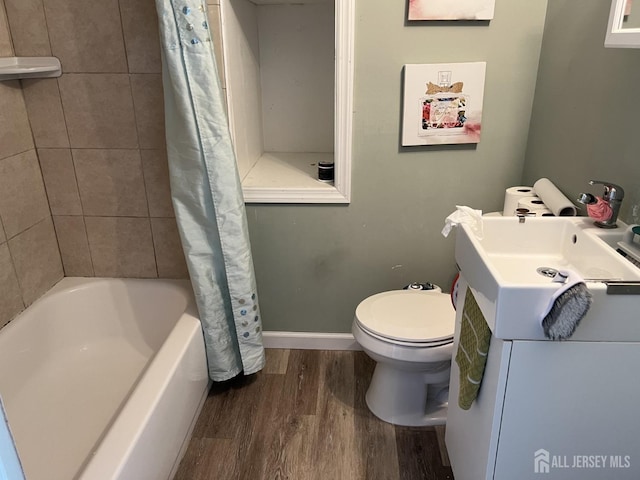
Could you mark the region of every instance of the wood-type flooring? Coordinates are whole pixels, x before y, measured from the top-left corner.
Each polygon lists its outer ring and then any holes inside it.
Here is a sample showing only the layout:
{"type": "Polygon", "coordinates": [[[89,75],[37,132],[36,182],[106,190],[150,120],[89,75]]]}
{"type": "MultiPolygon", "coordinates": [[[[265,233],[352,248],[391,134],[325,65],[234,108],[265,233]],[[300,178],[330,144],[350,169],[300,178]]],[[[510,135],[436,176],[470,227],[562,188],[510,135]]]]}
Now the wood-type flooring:
{"type": "Polygon", "coordinates": [[[213,385],[195,426],[193,436],[177,472],[175,480],[434,480],[454,479],[444,447],[444,427],[399,427],[383,422],[370,413],[365,402],[365,395],[375,364],[364,352],[348,351],[288,350],[268,349],[266,368],[257,374],[213,385]]]}

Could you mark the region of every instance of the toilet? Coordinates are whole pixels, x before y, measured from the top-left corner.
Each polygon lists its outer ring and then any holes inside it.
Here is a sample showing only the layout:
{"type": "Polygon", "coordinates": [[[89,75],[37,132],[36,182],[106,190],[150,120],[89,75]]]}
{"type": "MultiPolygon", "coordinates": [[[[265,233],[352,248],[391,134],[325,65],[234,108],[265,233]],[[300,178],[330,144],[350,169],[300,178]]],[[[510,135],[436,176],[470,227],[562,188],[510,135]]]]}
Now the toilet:
{"type": "Polygon", "coordinates": [[[396,290],[379,293],[366,298],[357,307],[352,328],[353,335],[362,348],[377,364],[369,387],[366,394],[366,402],[371,412],[382,420],[395,425],[412,426],[443,425],[446,421],[448,398],[448,388],[452,354],[455,319],[455,312],[448,294],[444,294],[438,286],[431,290],[396,290]]]}

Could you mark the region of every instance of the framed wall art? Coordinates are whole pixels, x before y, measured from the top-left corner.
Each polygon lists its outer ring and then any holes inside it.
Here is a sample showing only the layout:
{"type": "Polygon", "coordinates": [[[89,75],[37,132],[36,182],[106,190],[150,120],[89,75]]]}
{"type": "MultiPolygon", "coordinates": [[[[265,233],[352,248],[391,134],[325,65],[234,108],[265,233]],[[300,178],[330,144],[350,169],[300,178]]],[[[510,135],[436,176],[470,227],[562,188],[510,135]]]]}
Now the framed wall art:
{"type": "Polygon", "coordinates": [[[486,62],[470,62],[468,63],[434,64],[408,64],[404,66],[404,104],[402,134],[402,146],[450,144],[480,143],[482,112],[486,62]]]}
{"type": "Polygon", "coordinates": [[[409,0],[408,16],[408,20],[488,20],[493,19],[495,0],[409,0]]]}

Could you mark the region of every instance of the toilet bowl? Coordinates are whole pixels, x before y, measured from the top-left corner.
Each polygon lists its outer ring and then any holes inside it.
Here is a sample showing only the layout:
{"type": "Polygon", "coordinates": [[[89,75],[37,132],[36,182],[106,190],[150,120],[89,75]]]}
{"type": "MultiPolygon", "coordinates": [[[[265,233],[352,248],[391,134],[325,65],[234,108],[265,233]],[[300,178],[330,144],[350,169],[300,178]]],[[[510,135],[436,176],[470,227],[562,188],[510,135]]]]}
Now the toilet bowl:
{"type": "Polygon", "coordinates": [[[440,425],[445,423],[448,400],[448,387],[453,345],[455,314],[449,296],[438,288],[428,291],[397,290],[380,293],[369,297],[358,305],[352,328],[353,335],[363,349],[377,364],[369,387],[366,394],[366,403],[373,414],[390,424],[410,426],[440,425]]]}

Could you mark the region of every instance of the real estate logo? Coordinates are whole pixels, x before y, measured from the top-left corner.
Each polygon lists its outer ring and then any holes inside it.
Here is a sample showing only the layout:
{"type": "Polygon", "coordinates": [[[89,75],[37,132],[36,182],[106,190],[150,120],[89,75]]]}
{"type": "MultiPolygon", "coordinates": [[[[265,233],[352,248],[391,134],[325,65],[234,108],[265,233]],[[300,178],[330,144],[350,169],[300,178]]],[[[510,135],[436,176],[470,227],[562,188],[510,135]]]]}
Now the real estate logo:
{"type": "Polygon", "coordinates": [[[631,455],[612,454],[606,455],[552,455],[547,449],[538,449],[534,454],[534,472],[537,474],[549,474],[551,470],[572,469],[627,469],[631,467],[631,455]]]}
{"type": "Polygon", "coordinates": [[[549,473],[549,460],[550,456],[548,451],[544,449],[540,449],[535,452],[534,457],[534,473],[549,473]]]}

